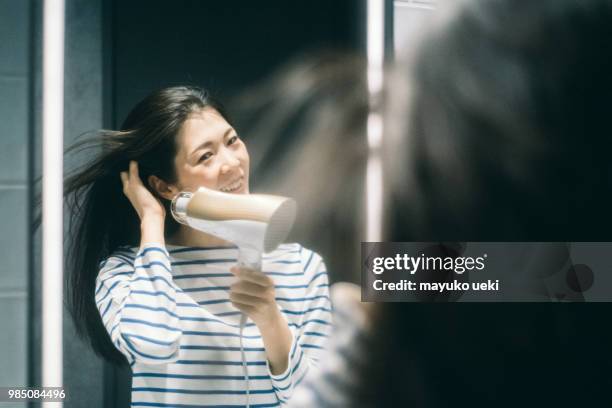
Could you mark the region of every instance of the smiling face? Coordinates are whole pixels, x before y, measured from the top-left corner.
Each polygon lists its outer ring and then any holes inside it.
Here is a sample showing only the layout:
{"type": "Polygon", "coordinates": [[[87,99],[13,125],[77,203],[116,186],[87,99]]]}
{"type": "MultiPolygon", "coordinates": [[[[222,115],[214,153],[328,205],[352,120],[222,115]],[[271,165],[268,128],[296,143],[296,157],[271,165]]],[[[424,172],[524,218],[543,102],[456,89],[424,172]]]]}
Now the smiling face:
{"type": "Polygon", "coordinates": [[[192,114],[184,123],[177,137],[177,154],[175,158],[175,163],[177,182],[175,186],[179,191],[196,191],[200,186],[229,193],[244,194],[249,194],[249,155],[245,145],[238,136],[236,132],[216,110],[210,108],[206,108],[198,112],[192,114]]]}

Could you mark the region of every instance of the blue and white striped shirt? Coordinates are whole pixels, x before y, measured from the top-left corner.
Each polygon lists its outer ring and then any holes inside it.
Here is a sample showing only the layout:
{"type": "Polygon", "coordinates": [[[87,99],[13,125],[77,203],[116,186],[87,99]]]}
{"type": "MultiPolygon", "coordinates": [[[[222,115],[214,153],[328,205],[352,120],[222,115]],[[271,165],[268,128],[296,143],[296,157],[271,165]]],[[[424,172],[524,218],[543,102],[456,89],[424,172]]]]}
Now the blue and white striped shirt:
{"type": "MultiPolygon", "coordinates": [[[[132,407],[192,407],[215,406],[234,407],[247,405],[246,383],[240,349],[239,323],[241,314],[229,301],[229,287],[235,278],[228,269],[237,262],[237,248],[199,248],[166,246],[150,244],[139,250],[126,248],[116,252],[103,263],[97,281],[95,299],[104,323],[116,347],[127,357],[132,369],[132,407]]],[[[274,279],[277,305],[287,320],[293,337],[287,371],[278,375],[271,374],[260,332],[253,322],[248,320],[243,333],[243,345],[246,357],[249,380],[249,403],[251,407],[276,407],[289,399],[295,386],[301,382],[311,366],[316,365],[331,329],[331,310],[327,273],[322,258],[317,254],[296,244],[283,244],[273,253],[263,254],[262,271],[274,279]]]]}

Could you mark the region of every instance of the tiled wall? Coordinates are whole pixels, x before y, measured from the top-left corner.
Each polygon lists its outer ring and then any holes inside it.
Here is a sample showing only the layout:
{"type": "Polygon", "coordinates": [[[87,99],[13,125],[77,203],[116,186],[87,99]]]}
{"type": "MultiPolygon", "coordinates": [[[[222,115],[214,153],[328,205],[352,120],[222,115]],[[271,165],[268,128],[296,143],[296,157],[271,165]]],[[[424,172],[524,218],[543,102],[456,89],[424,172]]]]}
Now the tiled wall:
{"type": "MultiPolygon", "coordinates": [[[[41,27],[31,27],[40,23],[42,0],[0,0],[0,320],[0,386],[28,386],[28,373],[35,385],[40,383],[40,300],[34,292],[33,310],[28,311],[28,204],[29,135],[33,130],[36,134],[34,143],[40,144],[40,87],[41,27]],[[28,336],[32,336],[33,352],[30,357],[32,374],[28,372],[28,336]],[[31,105],[29,98],[34,88],[37,96],[31,105]],[[33,320],[32,333],[28,333],[28,320],[33,320]],[[31,57],[31,39],[37,49],[31,57]],[[30,114],[33,106],[37,114],[30,114]]],[[[69,146],[80,133],[102,127],[102,0],[66,0],[65,83],[65,143],[69,146]]],[[[64,317],[64,387],[69,397],[64,407],[86,407],[95,408],[104,406],[104,365],[77,336],[67,311],[64,317]]],[[[40,169],[39,145],[37,149],[35,172],[39,175],[40,169]]],[[[25,407],[26,403],[18,404],[0,403],[0,407],[25,407]]],[[[69,156],[64,163],[69,169],[77,164],[69,156]]],[[[38,258],[35,263],[35,276],[40,277],[38,258]]],[[[41,290],[39,285],[32,285],[35,291],[41,290]]]]}
{"type": "Polygon", "coordinates": [[[27,288],[28,284],[27,255],[27,215],[27,190],[29,115],[29,83],[30,61],[29,55],[30,27],[30,2],[26,0],[0,0],[0,260],[0,358],[0,386],[27,386],[27,288]]]}

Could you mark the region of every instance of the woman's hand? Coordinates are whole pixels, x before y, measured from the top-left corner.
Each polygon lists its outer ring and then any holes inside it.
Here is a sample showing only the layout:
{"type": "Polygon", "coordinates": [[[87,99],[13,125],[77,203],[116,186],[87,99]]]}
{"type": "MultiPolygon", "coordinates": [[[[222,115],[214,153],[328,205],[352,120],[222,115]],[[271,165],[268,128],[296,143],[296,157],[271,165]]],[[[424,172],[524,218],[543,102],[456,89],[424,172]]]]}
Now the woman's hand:
{"type": "Polygon", "coordinates": [[[159,199],[153,196],[143,183],[139,176],[138,167],[138,163],[135,161],[130,161],[129,168],[129,172],[121,172],[120,175],[123,185],[123,191],[140,217],[141,221],[149,217],[159,217],[164,220],[165,216],[165,209],[159,199]]]}
{"type": "Polygon", "coordinates": [[[150,243],[156,243],[161,245],[165,245],[164,234],[164,224],[166,211],[160,200],[152,195],[143,184],[138,171],[138,165],[136,161],[130,161],[129,168],[129,172],[121,172],[120,175],[123,185],[123,192],[129,200],[136,211],[141,221],[141,248],[150,243]]]}
{"type": "Polygon", "coordinates": [[[285,372],[288,366],[288,355],[291,348],[292,335],[287,322],[277,306],[275,298],[274,281],[262,272],[242,267],[234,266],[229,270],[239,279],[230,286],[230,299],[233,305],[250,318],[260,330],[272,374],[277,375],[285,372]]]}
{"type": "Polygon", "coordinates": [[[271,325],[277,318],[282,317],[277,307],[275,297],[274,283],[272,279],[260,271],[238,266],[234,266],[229,270],[239,279],[230,286],[230,299],[233,305],[249,317],[259,328],[271,325]]]}

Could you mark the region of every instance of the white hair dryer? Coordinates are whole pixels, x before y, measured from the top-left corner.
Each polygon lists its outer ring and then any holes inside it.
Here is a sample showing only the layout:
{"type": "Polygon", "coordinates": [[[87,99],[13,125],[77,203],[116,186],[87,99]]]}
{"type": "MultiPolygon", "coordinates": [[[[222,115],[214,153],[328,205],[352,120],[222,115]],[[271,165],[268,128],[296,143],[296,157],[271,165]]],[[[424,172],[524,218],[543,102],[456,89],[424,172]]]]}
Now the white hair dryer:
{"type": "Polygon", "coordinates": [[[239,249],[238,263],[253,269],[261,270],[261,254],[276,249],[286,238],[295,220],[297,206],[295,200],[285,197],[260,194],[232,194],[201,187],[195,193],[189,192],[181,192],[173,200],[171,206],[172,215],[178,222],[217,237],[234,243],[239,249]]]}
{"type": "MultiPolygon", "coordinates": [[[[181,192],[172,200],[171,207],[172,215],[178,222],[235,244],[238,248],[238,264],[256,270],[261,270],[262,253],[274,250],[285,240],[295,220],[297,208],[296,202],[292,199],[280,196],[257,194],[232,194],[201,187],[195,192],[181,192]]],[[[250,382],[242,338],[242,334],[246,321],[246,316],[242,314],[240,324],[240,345],[244,374],[246,382],[246,406],[249,407],[250,382]]]]}

